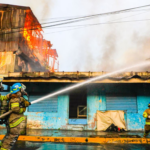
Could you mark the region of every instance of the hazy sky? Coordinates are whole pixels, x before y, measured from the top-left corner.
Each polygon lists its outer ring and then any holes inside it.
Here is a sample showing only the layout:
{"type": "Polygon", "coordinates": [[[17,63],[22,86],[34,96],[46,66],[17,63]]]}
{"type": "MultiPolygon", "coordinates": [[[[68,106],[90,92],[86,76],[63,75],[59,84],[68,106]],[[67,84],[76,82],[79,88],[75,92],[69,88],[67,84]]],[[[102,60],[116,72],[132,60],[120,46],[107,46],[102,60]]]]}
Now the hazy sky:
{"type": "MultiPolygon", "coordinates": [[[[150,19],[150,7],[142,8],[145,10],[140,11],[136,11],[128,13],[99,17],[85,21],[70,24],[66,25],[67,27],[62,26],[58,28],[54,28],[44,29],[44,37],[46,40],[50,40],[53,45],[53,48],[57,49],[58,55],[59,55],[60,71],[112,71],[138,62],[144,60],[150,56],[150,20],[145,21],[123,22],[124,21],[143,20],[150,19]],[[112,21],[121,22],[121,23],[109,24],[103,24],[95,26],[84,27],[80,28],[76,25],[83,25],[99,23],[107,23],[112,21]]],[[[53,21],[63,19],[70,17],[95,14],[113,11],[150,4],[150,0],[0,0],[0,3],[4,3],[27,6],[31,7],[32,11],[41,23],[53,21]]]]}

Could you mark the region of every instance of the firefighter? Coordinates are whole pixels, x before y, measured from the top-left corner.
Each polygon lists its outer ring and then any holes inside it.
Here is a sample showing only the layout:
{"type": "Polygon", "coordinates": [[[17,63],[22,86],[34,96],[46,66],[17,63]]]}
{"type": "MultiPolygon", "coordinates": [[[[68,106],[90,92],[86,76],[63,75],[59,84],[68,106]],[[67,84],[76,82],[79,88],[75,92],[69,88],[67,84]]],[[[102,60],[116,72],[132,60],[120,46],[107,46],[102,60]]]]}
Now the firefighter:
{"type": "Polygon", "coordinates": [[[145,119],[146,117],[145,129],[144,134],[143,138],[144,136],[146,138],[148,135],[150,131],[150,102],[148,105],[149,108],[144,111],[143,116],[145,119]]]}
{"type": "MultiPolygon", "coordinates": [[[[1,115],[7,112],[8,110],[8,102],[10,98],[10,93],[5,96],[2,96],[0,93],[0,115],[1,115]]],[[[0,118],[0,124],[6,124],[6,118],[2,118],[1,120],[0,118]]],[[[0,91],[3,91],[4,89],[3,85],[2,87],[2,82],[0,79],[0,91]]]]}
{"type": "MultiPolygon", "coordinates": [[[[0,93],[0,101],[7,100],[9,99],[10,94],[5,95],[7,96],[2,96],[0,93]]],[[[0,79],[0,91],[3,91],[4,89],[4,87],[2,85],[2,81],[0,79]]]]}
{"type": "Polygon", "coordinates": [[[2,85],[2,81],[0,79],[0,91],[3,91],[4,89],[4,87],[2,85]]]}
{"type": "Polygon", "coordinates": [[[22,97],[28,93],[25,92],[25,88],[26,88],[23,84],[19,83],[14,83],[16,84],[12,85],[10,98],[9,105],[9,110],[12,110],[12,112],[9,117],[8,120],[8,122],[7,133],[2,141],[1,147],[0,150],[11,150],[16,142],[20,134],[22,134],[23,128],[25,128],[26,124],[25,126],[26,119],[24,115],[22,114],[26,111],[26,107],[28,107],[31,103],[26,100],[22,97]]]}

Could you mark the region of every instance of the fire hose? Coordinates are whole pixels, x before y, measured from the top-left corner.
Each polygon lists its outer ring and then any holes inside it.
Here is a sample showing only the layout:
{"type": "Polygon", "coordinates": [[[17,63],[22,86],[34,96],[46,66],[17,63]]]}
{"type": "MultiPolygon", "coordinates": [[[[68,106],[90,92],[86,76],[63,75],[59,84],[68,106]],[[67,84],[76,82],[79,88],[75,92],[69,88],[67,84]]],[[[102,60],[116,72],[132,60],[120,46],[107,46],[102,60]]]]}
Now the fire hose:
{"type": "MultiPolygon", "coordinates": [[[[79,87],[92,82],[98,80],[105,78],[109,76],[116,75],[116,74],[124,72],[124,71],[132,69],[132,68],[141,67],[145,66],[150,65],[150,62],[144,62],[139,64],[138,64],[128,67],[118,70],[113,72],[98,76],[95,77],[85,81],[69,87],[63,89],[59,91],[55,92],[51,94],[48,94],[48,95],[38,99],[31,102],[31,104],[38,103],[36,102],[42,101],[48,98],[58,95],[67,91],[70,91],[71,90],[79,87]]],[[[1,115],[0,118],[1,119],[6,116],[12,113],[12,110],[8,111],[8,112],[1,115]]]]}
{"type": "MultiPolygon", "coordinates": [[[[1,115],[0,114],[0,119],[2,119],[8,115],[9,115],[14,111],[11,110],[7,112],[1,115]]],[[[31,103],[30,104],[31,106],[31,103]]]]}
{"type": "Polygon", "coordinates": [[[1,115],[0,114],[0,119],[4,119],[2,118],[12,113],[12,110],[11,110],[7,112],[1,115]]]}
{"type": "MultiPolygon", "coordinates": [[[[11,114],[13,111],[11,110],[7,112],[1,115],[0,114],[0,119],[2,119],[7,116],[11,114]]],[[[31,103],[29,101],[30,104],[28,105],[31,105],[31,103]]]]}

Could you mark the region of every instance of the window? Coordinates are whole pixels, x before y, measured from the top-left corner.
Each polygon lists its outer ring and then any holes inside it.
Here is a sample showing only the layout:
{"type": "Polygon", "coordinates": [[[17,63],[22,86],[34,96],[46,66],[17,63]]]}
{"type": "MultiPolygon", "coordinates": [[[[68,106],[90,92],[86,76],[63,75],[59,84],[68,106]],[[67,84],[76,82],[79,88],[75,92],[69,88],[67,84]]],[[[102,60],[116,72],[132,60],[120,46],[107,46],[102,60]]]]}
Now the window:
{"type": "Polygon", "coordinates": [[[80,106],[80,104],[77,108],[77,118],[82,117],[87,117],[87,106],[80,106]]]}
{"type": "Polygon", "coordinates": [[[4,91],[8,91],[9,90],[9,86],[8,85],[2,84],[4,88],[4,91]]]}
{"type": "Polygon", "coordinates": [[[128,112],[126,113],[137,113],[137,101],[136,97],[132,96],[131,97],[125,96],[127,97],[119,96],[120,97],[114,96],[107,96],[106,99],[106,106],[107,110],[124,110],[128,112]]]}
{"type": "Polygon", "coordinates": [[[87,104],[87,94],[86,89],[82,88],[84,89],[78,89],[74,91],[71,94],[70,92],[69,99],[69,118],[73,119],[74,118],[87,118],[87,108],[86,110],[87,104]]]}
{"type": "MultiPolygon", "coordinates": [[[[52,112],[56,113],[58,110],[58,97],[52,97],[54,98],[49,98],[40,102],[36,103],[33,105],[29,106],[28,111],[31,112],[52,112]]],[[[30,103],[31,102],[37,99],[43,97],[41,96],[30,96],[29,99],[30,103]]]]}

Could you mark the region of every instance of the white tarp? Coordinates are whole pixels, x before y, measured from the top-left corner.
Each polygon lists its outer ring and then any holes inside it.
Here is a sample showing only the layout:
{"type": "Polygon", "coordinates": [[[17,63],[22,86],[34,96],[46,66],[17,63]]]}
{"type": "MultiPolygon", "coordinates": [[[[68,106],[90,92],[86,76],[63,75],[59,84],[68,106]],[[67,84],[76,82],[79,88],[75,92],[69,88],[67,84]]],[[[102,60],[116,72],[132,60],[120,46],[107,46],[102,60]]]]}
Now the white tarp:
{"type": "Polygon", "coordinates": [[[122,128],[126,130],[126,128],[124,116],[124,111],[118,110],[118,111],[116,110],[114,111],[107,111],[103,112],[101,111],[97,111],[97,131],[105,131],[112,123],[116,126],[120,128],[122,128]]]}

